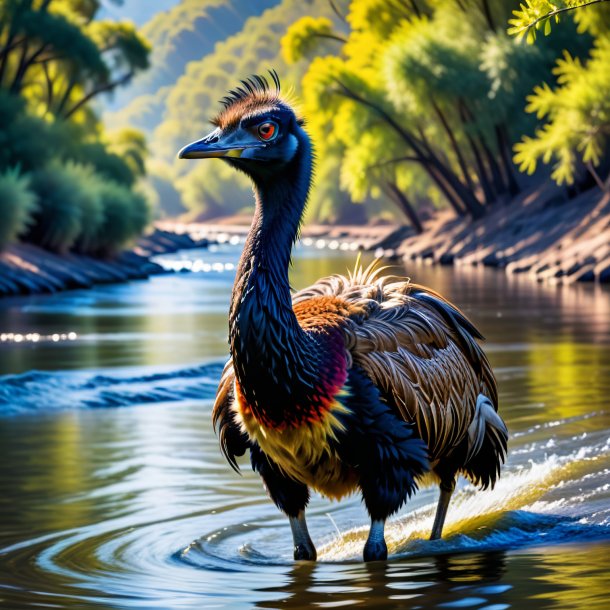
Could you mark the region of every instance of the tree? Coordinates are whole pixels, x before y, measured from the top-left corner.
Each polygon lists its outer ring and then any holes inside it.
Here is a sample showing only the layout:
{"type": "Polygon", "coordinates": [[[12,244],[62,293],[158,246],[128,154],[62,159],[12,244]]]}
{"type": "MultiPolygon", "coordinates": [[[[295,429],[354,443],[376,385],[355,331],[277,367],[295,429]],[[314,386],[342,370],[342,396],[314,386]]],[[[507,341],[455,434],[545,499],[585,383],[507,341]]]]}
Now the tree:
{"type": "MultiPolygon", "coordinates": [[[[525,95],[550,72],[573,28],[537,47],[518,45],[500,27],[509,19],[511,4],[497,0],[468,3],[458,0],[417,0],[402,2],[379,0],[352,0],[344,22],[350,27],[347,34],[331,29],[328,21],[306,17],[291,26],[282,40],[285,58],[292,60],[310,59],[310,67],[303,80],[305,106],[314,140],[330,145],[338,140],[342,147],[331,149],[341,155],[342,187],[355,197],[365,184],[369,196],[388,196],[418,229],[417,203],[435,188],[434,200],[441,198],[460,216],[482,217],[489,205],[509,200],[521,189],[512,157],[512,146],[520,136],[534,128],[534,120],[524,112],[525,95]]],[[[580,55],[587,46],[581,39],[575,52],[580,55]]]]}
{"type": "Polygon", "coordinates": [[[2,0],[0,4],[0,167],[7,203],[2,202],[9,220],[3,235],[3,241],[21,238],[62,253],[72,250],[93,254],[108,252],[143,229],[143,222],[148,219],[148,205],[133,190],[145,173],[146,145],[142,135],[132,130],[106,136],[90,102],[99,95],[114,90],[148,65],[149,46],[131,24],[95,20],[101,3],[97,0],[2,0]],[[121,199],[124,223],[115,218],[111,227],[106,226],[110,207],[117,210],[116,199],[121,199]],[[116,226],[126,228],[117,236],[116,226]],[[110,188],[114,197],[106,195],[110,188]]]}
{"type": "Polygon", "coordinates": [[[15,94],[22,93],[30,102],[30,108],[67,119],[77,112],[87,110],[87,103],[100,94],[109,92],[126,83],[139,71],[148,68],[149,46],[131,24],[92,20],[101,5],[96,0],[5,0],[0,9],[0,85],[15,94]]]}

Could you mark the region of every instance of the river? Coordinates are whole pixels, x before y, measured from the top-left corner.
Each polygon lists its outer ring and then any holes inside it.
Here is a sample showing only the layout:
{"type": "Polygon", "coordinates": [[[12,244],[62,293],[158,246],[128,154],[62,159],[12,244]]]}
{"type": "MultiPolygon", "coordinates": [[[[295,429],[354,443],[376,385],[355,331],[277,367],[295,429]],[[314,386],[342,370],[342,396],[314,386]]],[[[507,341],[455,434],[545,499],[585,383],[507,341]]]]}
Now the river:
{"type": "MultiPolygon", "coordinates": [[[[0,608],[102,608],[159,609],[360,607],[381,608],[608,608],[610,577],[610,290],[593,286],[548,287],[488,269],[435,267],[412,264],[403,272],[454,300],[481,328],[499,382],[500,407],[511,434],[508,462],[494,491],[478,492],[461,480],[450,508],[444,541],[427,541],[438,491],[423,488],[388,525],[389,561],[366,565],[359,560],[368,522],[358,496],[335,504],[314,496],[309,513],[310,530],[320,557],[316,564],[293,562],[289,524],[266,497],[257,477],[243,461],[241,478],[222,459],[210,420],[213,395],[227,351],[227,311],[239,245],[166,256],[165,264],[194,266],[197,272],[160,276],[147,281],[0,302],[0,608]]],[[[292,285],[299,289],[323,275],[353,267],[354,253],[301,247],[296,253],[292,285]]]]}

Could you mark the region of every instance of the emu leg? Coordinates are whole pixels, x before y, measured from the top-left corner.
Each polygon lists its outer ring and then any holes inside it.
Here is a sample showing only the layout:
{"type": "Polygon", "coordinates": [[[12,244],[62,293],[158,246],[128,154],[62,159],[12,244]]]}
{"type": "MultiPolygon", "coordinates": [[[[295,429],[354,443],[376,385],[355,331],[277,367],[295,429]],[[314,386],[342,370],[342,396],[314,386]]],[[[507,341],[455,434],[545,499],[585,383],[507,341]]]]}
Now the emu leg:
{"type": "Polygon", "coordinates": [[[317,557],[317,552],[309,534],[305,517],[305,511],[301,510],[296,516],[290,516],[289,519],[293,537],[294,547],[294,560],[308,560],[315,561],[317,557]]]}
{"type": "Polygon", "coordinates": [[[385,520],[372,520],[368,538],[365,545],[363,555],[364,561],[386,560],[388,554],[384,534],[385,520]]]}
{"type": "Polygon", "coordinates": [[[442,532],[448,508],[455,486],[455,476],[450,479],[442,480],[440,486],[440,496],[430,538],[430,540],[436,540],[442,538],[442,532]]]}
{"type": "Polygon", "coordinates": [[[309,500],[309,491],[307,486],[285,475],[277,465],[263,453],[259,446],[254,444],[250,450],[252,467],[260,474],[269,495],[276,505],[289,519],[294,542],[294,559],[299,560],[316,560],[317,554],[312,541],[309,535],[305,519],[305,509],[309,500]]]}

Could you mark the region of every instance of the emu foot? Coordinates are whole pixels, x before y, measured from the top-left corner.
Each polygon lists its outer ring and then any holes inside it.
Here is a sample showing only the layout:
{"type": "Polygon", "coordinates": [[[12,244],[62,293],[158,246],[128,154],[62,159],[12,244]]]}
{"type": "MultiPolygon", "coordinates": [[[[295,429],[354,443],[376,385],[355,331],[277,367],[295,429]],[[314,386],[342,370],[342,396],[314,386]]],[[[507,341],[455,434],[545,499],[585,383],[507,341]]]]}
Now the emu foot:
{"type": "Polygon", "coordinates": [[[384,538],[372,540],[369,538],[366,543],[364,548],[363,557],[365,562],[382,560],[386,560],[388,555],[387,547],[384,538]]]}
{"type": "Polygon", "coordinates": [[[317,558],[317,553],[315,547],[310,543],[297,543],[294,548],[294,559],[296,560],[315,561],[317,558]]]}

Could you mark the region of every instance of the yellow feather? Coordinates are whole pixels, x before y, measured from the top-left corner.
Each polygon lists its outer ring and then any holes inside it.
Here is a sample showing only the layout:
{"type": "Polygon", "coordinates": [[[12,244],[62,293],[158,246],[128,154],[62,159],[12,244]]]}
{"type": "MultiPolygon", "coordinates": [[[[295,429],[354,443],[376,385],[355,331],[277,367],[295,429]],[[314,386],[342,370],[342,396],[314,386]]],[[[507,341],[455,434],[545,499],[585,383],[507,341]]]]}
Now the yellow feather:
{"type": "Polygon", "coordinates": [[[257,421],[249,409],[242,409],[237,400],[232,404],[237,420],[252,441],[256,442],[264,453],[288,476],[309,486],[329,498],[338,499],[355,491],[357,487],[357,477],[355,471],[343,463],[331,446],[328,439],[335,439],[335,433],[344,428],[335,415],[348,412],[347,408],[338,401],[334,402],[329,410],[319,422],[305,424],[295,428],[276,429],[267,427],[257,421]]]}

